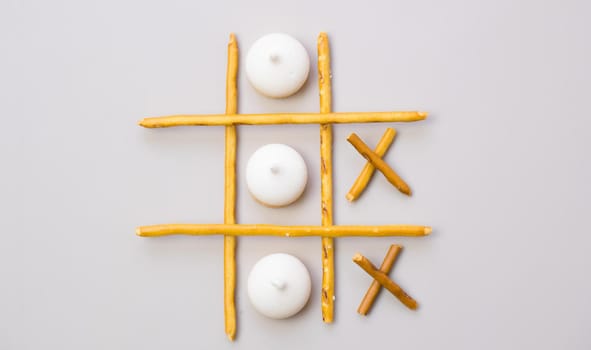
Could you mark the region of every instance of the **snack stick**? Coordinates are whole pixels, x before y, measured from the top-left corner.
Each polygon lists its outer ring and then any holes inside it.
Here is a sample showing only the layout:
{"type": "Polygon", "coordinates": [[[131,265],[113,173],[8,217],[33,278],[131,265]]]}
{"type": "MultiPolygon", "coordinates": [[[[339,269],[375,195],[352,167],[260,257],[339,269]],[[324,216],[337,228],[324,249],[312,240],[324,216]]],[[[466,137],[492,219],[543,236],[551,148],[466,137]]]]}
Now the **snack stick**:
{"type": "Polygon", "coordinates": [[[413,225],[390,225],[372,226],[350,225],[316,226],[287,226],[260,224],[164,224],[162,225],[141,226],[136,229],[136,235],[144,237],[155,237],[173,235],[193,235],[197,236],[218,235],[245,236],[266,236],[297,237],[320,236],[335,238],[338,237],[376,237],[399,236],[428,236],[432,231],[431,227],[427,226],[413,225]]]}
{"type": "MultiPolygon", "coordinates": [[[[332,126],[326,122],[320,125],[320,144],[321,166],[321,219],[322,226],[330,227],[333,223],[333,204],[332,163],[332,126]]],[[[322,253],[322,279],[321,302],[322,319],[326,323],[332,323],[334,316],[334,242],[332,237],[321,237],[322,253]]],[[[320,101],[320,113],[323,114],[331,113],[331,104],[332,94],[331,87],[330,54],[328,38],[326,33],[320,33],[317,44],[318,54],[318,77],[320,101]]]]}
{"type": "MultiPolygon", "coordinates": [[[[367,291],[358,308],[358,312],[362,315],[367,315],[373,304],[381,288],[380,283],[374,280],[371,285],[367,291]]],[[[397,245],[391,245],[384,259],[379,270],[387,275],[390,271],[400,252],[403,246],[397,245]]]]}
{"type": "Polygon", "coordinates": [[[379,271],[368,259],[358,253],[353,257],[353,261],[358,265],[377,281],[385,288],[388,290],[406,306],[412,310],[416,310],[419,304],[410,296],[399,286],[394,282],[383,272],[379,271]]]}
{"type": "MultiPolygon", "coordinates": [[[[236,245],[236,236],[224,235],[224,303],[225,331],[229,339],[233,342],[236,332],[236,314],[235,299],[236,277],[236,261],[235,257],[236,245]]],[[[236,126],[232,125],[225,126],[225,175],[224,210],[224,224],[235,224],[236,190],[236,159],[237,137],[236,126]]],[[[232,32],[228,46],[228,55],[226,85],[226,114],[232,115],[237,113],[237,81],[238,59],[238,49],[236,39],[232,32]]]]}
{"type": "Polygon", "coordinates": [[[407,195],[411,196],[411,190],[404,180],[387,164],[377,155],[353,132],[347,139],[363,157],[367,159],[371,164],[385,176],[388,181],[392,184],[401,192],[407,195]]]}
{"type": "Polygon", "coordinates": [[[282,113],[260,114],[231,114],[175,115],[169,116],[144,118],[138,124],[143,127],[150,128],[159,128],[179,126],[207,126],[244,125],[264,125],[287,124],[323,124],[346,123],[367,123],[390,122],[413,122],[426,119],[428,113],[413,111],[394,111],[390,112],[345,112],[335,113],[331,112],[321,113],[282,113]]]}
{"type": "MultiPolygon", "coordinates": [[[[368,161],[357,178],[346,196],[346,199],[351,202],[355,200],[359,197],[366,187],[369,182],[375,171],[375,167],[368,161]]],[[[374,151],[380,158],[382,158],[392,143],[396,135],[396,130],[392,128],[387,128],[385,132],[379,142],[374,151]]]]}

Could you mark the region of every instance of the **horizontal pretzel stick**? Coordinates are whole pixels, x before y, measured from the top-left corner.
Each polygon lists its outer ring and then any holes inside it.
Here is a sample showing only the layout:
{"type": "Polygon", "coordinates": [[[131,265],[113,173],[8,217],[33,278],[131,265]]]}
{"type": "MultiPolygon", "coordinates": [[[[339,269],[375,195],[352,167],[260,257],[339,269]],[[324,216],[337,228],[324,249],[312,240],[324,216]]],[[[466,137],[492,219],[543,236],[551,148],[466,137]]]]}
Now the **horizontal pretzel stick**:
{"type": "Polygon", "coordinates": [[[352,260],[377,281],[385,288],[387,289],[407,307],[412,310],[416,310],[419,304],[411,297],[399,286],[394,282],[384,273],[378,270],[368,259],[361,255],[362,254],[356,253],[352,260]]]}
{"type": "MultiPolygon", "coordinates": [[[[367,291],[358,308],[358,312],[362,315],[367,315],[375,300],[381,288],[379,281],[374,280],[367,291]]],[[[387,275],[390,271],[400,252],[403,246],[393,244],[390,247],[384,259],[380,268],[380,271],[387,275]]]]}
{"type": "Polygon", "coordinates": [[[268,114],[235,114],[231,115],[221,114],[199,115],[179,115],[160,117],[145,118],[140,121],[138,125],[148,128],[158,128],[180,126],[220,126],[241,124],[248,125],[296,124],[352,123],[391,122],[411,122],[423,120],[427,117],[427,113],[411,111],[409,112],[357,112],[335,113],[290,113],[268,114]]]}
{"type": "MultiPolygon", "coordinates": [[[[369,182],[375,171],[375,167],[368,161],[357,178],[346,196],[346,199],[351,202],[355,200],[359,197],[366,187],[369,182]]],[[[379,142],[374,151],[380,158],[382,158],[392,143],[396,135],[396,130],[392,128],[387,128],[385,132],[379,142]]]]}
{"type": "Polygon", "coordinates": [[[407,195],[411,196],[411,189],[401,177],[387,164],[377,155],[353,132],[347,139],[355,148],[361,155],[374,165],[374,167],[382,173],[390,183],[394,185],[399,191],[407,195]]]}
{"type": "Polygon", "coordinates": [[[285,226],[261,224],[162,224],[164,225],[141,226],[136,229],[136,235],[146,237],[153,237],[179,234],[184,235],[218,235],[222,234],[235,236],[252,235],[294,237],[316,236],[335,237],[349,237],[358,236],[373,237],[396,236],[424,236],[428,235],[432,232],[432,228],[428,226],[410,225],[357,226],[285,226]]]}

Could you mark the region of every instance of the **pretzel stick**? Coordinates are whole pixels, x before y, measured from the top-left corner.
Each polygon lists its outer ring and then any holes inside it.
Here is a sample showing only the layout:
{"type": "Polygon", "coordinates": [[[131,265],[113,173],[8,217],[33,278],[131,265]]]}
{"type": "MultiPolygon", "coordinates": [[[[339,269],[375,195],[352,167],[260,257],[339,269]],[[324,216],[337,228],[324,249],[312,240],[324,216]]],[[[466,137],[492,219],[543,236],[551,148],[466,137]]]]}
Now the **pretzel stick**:
{"type": "Polygon", "coordinates": [[[385,176],[388,181],[392,184],[401,192],[407,195],[411,196],[411,190],[404,180],[389,166],[377,155],[353,132],[347,139],[363,157],[367,159],[371,164],[385,176]]]}
{"type": "MultiPolygon", "coordinates": [[[[320,124],[320,131],[321,176],[321,204],[322,226],[330,227],[333,223],[332,172],[332,126],[329,124],[320,124]]],[[[322,280],[321,303],[322,318],[325,323],[332,323],[334,316],[334,243],[333,238],[323,236],[321,240],[322,248],[322,280]]],[[[318,77],[320,101],[320,113],[325,114],[331,112],[331,87],[330,54],[328,38],[326,33],[320,33],[317,44],[318,54],[318,77]]]]}
{"type": "Polygon", "coordinates": [[[394,282],[388,278],[388,277],[385,273],[378,270],[376,268],[368,259],[358,253],[353,257],[353,261],[358,265],[377,281],[385,288],[387,289],[406,306],[412,310],[416,310],[419,304],[411,297],[399,286],[394,282]]]}
{"type": "MultiPolygon", "coordinates": [[[[375,300],[381,288],[380,283],[374,280],[371,285],[367,291],[358,308],[358,312],[362,315],[367,315],[375,300]]],[[[397,258],[403,246],[397,245],[391,245],[381,265],[380,269],[383,273],[388,274],[397,258]]]]}
{"type": "Polygon", "coordinates": [[[158,128],[180,126],[218,126],[242,124],[247,125],[301,124],[351,123],[401,122],[411,122],[423,120],[427,117],[427,113],[423,112],[409,111],[403,111],[399,112],[351,112],[329,113],[285,113],[263,114],[235,114],[231,115],[221,114],[189,115],[175,115],[169,116],[144,118],[137,124],[147,128],[158,128]]]}
{"type": "MultiPolygon", "coordinates": [[[[235,298],[236,276],[236,261],[235,257],[236,245],[236,236],[224,235],[224,301],[225,331],[229,339],[233,342],[236,332],[236,317],[235,298]]],[[[224,224],[235,224],[236,180],[236,149],[237,139],[236,126],[230,125],[225,127],[225,173],[224,224]]],[[[232,32],[228,46],[228,55],[226,89],[226,114],[237,114],[237,80],[238,58],[238,49],[236,39],[232,32]]]]}
{"type": "Polygon", "coordinates": [[[350,225],[318,226],[286,226],[259,224],[165,224],[163,225],[141,226],[136,229],[136,235],[144,237],[153,237],[173,235],[177,234],[201,236],[214,235],[251,236],[269,236],[292,237],[322,236],[327,237],[375,237],[398,236],[427,236],[432,232],[432,228],[428,226],[408,225],[357,226],[350,225]]]}
{"type": "MultiPolygon", "coordinates": [[[[373,175],[375,171],[375,167],[369,162],[367,162],[346,196],[346,199],[351,202],[357,199],[366,187],[368,183],[373,175]]],[[[396,130],[388,127],[376,147],[374,151],[381,159],[392,143],[396,135],[396,130]]]]}

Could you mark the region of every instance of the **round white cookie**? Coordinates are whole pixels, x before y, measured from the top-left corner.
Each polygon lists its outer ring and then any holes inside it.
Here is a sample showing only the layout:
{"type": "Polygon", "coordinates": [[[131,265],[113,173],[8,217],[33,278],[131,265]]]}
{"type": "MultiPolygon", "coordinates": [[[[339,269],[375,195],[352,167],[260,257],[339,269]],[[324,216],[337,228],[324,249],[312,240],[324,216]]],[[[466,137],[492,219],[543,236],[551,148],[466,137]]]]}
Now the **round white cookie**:
{"type": "Polygon", "coordinates": [[[281,144],[268,144],[258,149],[249,159],[246,168],[246,180],[248,189],[251,194],[256,200],[265,205],[273,207],[279,207],[289,205],[298,199],[304,191],[307,183],[307,169],[305,161],[297,151],[287,145],[281,144]]]}
{"type": "Polygon", "coordinates": [[[266,256],[259,260],[252,269],[248,278],[248,296],[254,308],[260,313],[268,317],[275,319],[282,319],[290,317],[298,313],[306,304],[309,298],[311,290],[311,280],[309,272],[303,263],[297,258],[291,255],[282,253],[277,253],[266,256]]]}
{"type": "Polygon", "coordinates": [[[272,33],[264,36],[257,40],[250,48],[246,57],[246,76],[254,88],[264,95],[274,98],[281,98],[289,96],[297,92],[304,84],[308,76],[310,65],[310,59],[306,50],[301,43],[294,38],[286,34],[280,33],[272,33]]]}

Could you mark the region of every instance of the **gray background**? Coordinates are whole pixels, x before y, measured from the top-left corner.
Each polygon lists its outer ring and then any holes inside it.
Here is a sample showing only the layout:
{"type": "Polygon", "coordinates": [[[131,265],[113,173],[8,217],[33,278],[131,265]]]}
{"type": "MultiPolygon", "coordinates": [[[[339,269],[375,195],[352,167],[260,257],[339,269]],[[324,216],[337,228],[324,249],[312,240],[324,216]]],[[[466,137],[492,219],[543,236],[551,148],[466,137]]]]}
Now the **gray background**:
{"type": "MultiPolygon", "coordinates": [[[[0,2],[1,190],[0,277],[0,349],[279,349],[325,348],[474,349],[590,349],[591,293],[588,220],[591,176],[589,127],[591,6],[586,1],[377,1],[339,2],[215,1],[5,1],[0,2]],[[315,62],[317,33],[326,30],[332,40],[334,111],[426,110],[432,114],[426,122],[397,125],[399,135],[386,158],[413,187],[413,198],[405,198],[378,175],[358,202],[350,205],[343,197],[365,162],[344,139],[353,130],[374,147],[387,125],[340,125],[335,127],[335,222],[339,224],[413,223],[434,225],[430,238],[340,238],[336,244],[336,323],[322,324],[319,305],[320,239],[240,238],[237,300],[240,332],[234,345],[227,341],[223,329],[222,237],[137,238],[133,232],[136,225],[175,222],[222,223],[223,203],[223,128],[204,127],[145,130],[135,124],[141,117],[182,113],[223,113],[227,38],[230,31],[236,32],[243,55],[258,36],[281,30],[301,40],[315,62]],[[314,293],[308,306],[297,317],[282,321],[269,320],[254,312],[244,292],[248,271],[259,258],[271,252],[289,252],[301,258],[312,273],[314,293]],[[378,264],[392,242],[406,246],[391,275],[422,304],[418,312],[409,311],[387,293],[380,296],[370,317],[360,317],[355,311],[371,279],[350,260],[359,251],[378,264]]],[[[320,224],[317,125],[278,127],[239,127],[238,219],[243,223],[320,224]],[[243,168],[253,150],[269,142],[283,142],[297,148],[308,162],[311,182],[303,199],[286,209],[267,209],[255,203],[245,191],[243,168]]],[[[240,73],[240,112],[318,111],[316,69],[300,94],[285,100],[271,100],[257,94],[240,73]]]]}

